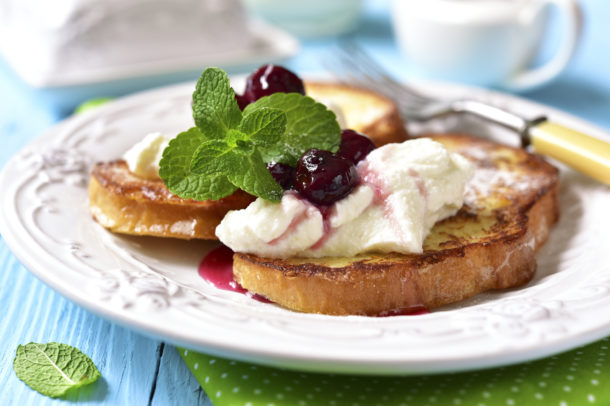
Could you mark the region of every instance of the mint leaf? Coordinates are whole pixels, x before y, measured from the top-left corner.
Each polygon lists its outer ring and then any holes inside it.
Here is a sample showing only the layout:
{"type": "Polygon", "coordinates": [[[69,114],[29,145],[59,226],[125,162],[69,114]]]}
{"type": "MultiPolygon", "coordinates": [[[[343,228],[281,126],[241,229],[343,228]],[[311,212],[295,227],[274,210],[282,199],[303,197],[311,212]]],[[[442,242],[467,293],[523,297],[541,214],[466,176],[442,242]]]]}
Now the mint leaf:
{"type": "Polygon", "coordinates": [[[211,141],[196,126],[172,139],[164,151],[160,164],[159,175],[172,193],[185,199],[206,200],[212,199],[216,200],[231,194],[237,189],[224,174],[217,172],[213,174],[204,175],[191,172],[191,165],[194,153],[203,143],[211,141]]]}
{"type": "Polygon", "coordinates": [[[175,192],[171,192],[183,198],[196,200],[198,201],[213,200],[217,200],[230,195],[236,191],[237,189],[228,179],[225,175],[217,175],[208,177],[202,176],[191,176],[183,179],[183,181],[176,185],[175,192]]]}
{"type": "Polygon", "coordinates": [[[193,155],[190,168],[191,172],[199,175],[212,176],[216,176],[220,174],[228,174],[234,172],[242,163],[242,158],[235,150],[236,146],[229,146],[225,141],[213,140],[202,143],[193,155]]]}
{"type": "Polygon", "coordinates": [[[210,138],[223,138],[228,130],[237,128],[242,118],[242,114],[235,98],[235,92],[231,87],[229,78],[225,72],[218,68],[207,68],[202,74],[197,83],[196,88],[193,94],[193,117],[196,125],[210,138]]]}
{"type": "Polygon", "coordinates": [[[250,194],[254,195],[273,202],[279,202],[283,194],[283,189],[275,180],[267,168],[259,152],[255,150],[249,155],[241,155],[241,166],[232,173],[228,175],[230,181],[236,186],[250,194]]]}
{"type": "Polygon", "coordinates": [[[13,368],[18,378],[31,388],[44,395],[55,398],[64,395],[70,390],[95,382],[101,375],[96,367],[89,357],[76,348],[65,344],[52,342],[45,344],[31,343],[18,346],[13,364],[13,368]]]}
{"type": "Polygon", "coordinates": [[[238,129],[248,135],[250,140],[256,145],[268,147],[280,141],[286,129],[287,119],[286,115],[281,109],[269,108],[264,107],[253,111],[243,117],[242,121],[238,129]]]}
{"type": "MultiPolygon", "coordinates": [[[[236,146],[230,146],[222,141],[213,140],[202,143],[193,156],[191,164],[191,172],[203,176],[213,176],[226,175],[230,183],[246,192],[264,199],[276,202],[281,200],[283,190],[267,169],[260,154],[249,141],[239,140],[236,146]]],[[[216,199],[210,195],[206,195],[206,199],[216,199]]],[[[244,135],[243,133],[235,132],[239,134],[244,135]]]]}
{"type": "Polygon", "coordinates": [[[225,140],[226,144],[233,147],[246,147],[249,152],[255,147],[250,143],[248,135],[238,130],[228,130],[225,140]]]}
{"type": "Polygon", "coordinates": [[[264,108],[281,109],[287,116],[286,130],[281,137],[280,141],[261,150],[262,155],[265,162],[275,161],[295,166],[299,157],[308,149],[315,148],[336,152],[339,146],[341,138],[339,125],[333,112],[327,109],[325,105],[315,102],[312,98],[296,93],[277,93],[266,96],[247,106],[243,112],[245,116],[264,108]]]}

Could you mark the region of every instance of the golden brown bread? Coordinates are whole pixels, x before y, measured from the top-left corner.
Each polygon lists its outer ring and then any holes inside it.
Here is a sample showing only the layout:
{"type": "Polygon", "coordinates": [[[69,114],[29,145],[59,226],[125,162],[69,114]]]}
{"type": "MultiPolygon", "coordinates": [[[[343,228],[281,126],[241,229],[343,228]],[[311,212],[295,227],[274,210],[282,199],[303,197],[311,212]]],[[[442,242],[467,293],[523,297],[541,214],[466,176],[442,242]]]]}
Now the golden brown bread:
{"type": "MultiPolygon", "coordinates": [[[[216,239],[215,229],[228,210],[245,208],[254,198],[240,191],[228,197],[217,201],[198,202],[193,200],[185,200],[171,194],[160,181],[153,181],[140,178],[130,172],[124,161],[117,161],[108,163],[98,163],[93,169],[89,187],[89,200],[91,213],[97,222],[114,232],[136,235],[143,235],[189,239],[216,239]]],[[[366,134],[379,146],[391,142],[400,142],[407,138],[405,127],[396,106],[391,100],[369,90],[337,84],[307,82],[306,87],[308,94],[314,98],[332,102],[341,107],[348,127],[366,134]]]]}
{"type": "Polygon", "coordinates": [[[551,227],[558,219],[558,170],[539,157],[520,149],[503,146],[471,136],[461,135],[433,135],[434,139],[442,143],[449,149],[460,153],[473,162],[476,168],[474,177],[466,186],[464,206],[457,215],[437,223],[425,241],[423,254],[415,255],[384,254],[380,255],[365,255],[353,258],[292,259],[288,260],[263,258],[237,252],[234,257],[234,273],[237,281],[251,292],[260,294],[289,309],[305,312],[341,315],[353,314],[370,315],[422,306],[433,308],[461,300],[490,289],[500,289],[522,285],[532,278],[536,269],[535,251],[546,241],[551,227]]]}
{"type": "Polygon", "coordinates": [[[170,193],[161,180],[148,180],[139,177],[130,172],[124,160],[106,163],[97,163],[92,170],[89,188],[89,198],[90,210],[95,220],[103,226],[115,232],[137,235],[143,235],[189,239],[193,238],[216,239],[214,231],[228,210],[245,208],[255,197],[239,190],[226,198],[216,201],[198,201],[182,199],[170,193]]]}

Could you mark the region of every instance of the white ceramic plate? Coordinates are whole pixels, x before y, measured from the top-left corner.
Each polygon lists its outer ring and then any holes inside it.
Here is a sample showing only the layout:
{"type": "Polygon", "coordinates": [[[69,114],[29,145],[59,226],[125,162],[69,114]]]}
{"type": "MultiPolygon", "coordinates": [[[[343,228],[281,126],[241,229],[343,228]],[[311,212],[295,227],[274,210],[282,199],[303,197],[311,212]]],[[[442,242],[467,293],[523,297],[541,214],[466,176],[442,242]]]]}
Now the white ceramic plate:
{"type": "MultiPolygon", "coordinates": [[[[87,190],[89,168],[93,162],[118,158],[130,145],[152,130],[173,134],[191,126],[189,101],[193,83],[133,95],[59,124],[26,147],[7,164],[0,178],[1,201],[0,228],[4,239],[20,260],[40,279],[75,302],[108,319],[176,344],[230,358],[305,370],[379,374],[440,372],[502,365],[542,357],[610,335],[610,232],[609,223],[610,189],[569,170],[562,169],[561,219],[538,257],[539,269],[533,282],[519,289],[480,295],[473,299],[426,315],[380,318],[327,316],[296,313],[231,292],[216,289],[197,276],[197,266],[211,243],[116,236],[97,225],[88,213],[87,190]]],[[[444,85],[427,85],[426,90],[454,94],[464,93],[531,116],[542,113],[590,134],[610,139],[608,134],[566,114],[507,95],[444,85]]],[[[503,136],[499,130],[455,117],[429,124],[435,130],[468,129],[503,136]]]]}

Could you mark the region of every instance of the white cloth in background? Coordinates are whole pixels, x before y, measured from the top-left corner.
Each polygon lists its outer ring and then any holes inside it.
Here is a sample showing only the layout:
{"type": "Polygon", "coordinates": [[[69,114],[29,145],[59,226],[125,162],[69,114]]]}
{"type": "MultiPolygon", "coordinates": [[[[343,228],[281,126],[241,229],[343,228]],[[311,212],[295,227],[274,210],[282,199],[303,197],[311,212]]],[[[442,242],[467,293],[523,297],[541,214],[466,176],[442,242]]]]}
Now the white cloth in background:
{"type": "Polygon", "coordinates": [[[239,0],[0,0],[0,48],[5,58],[26,81],[35,86],[61,85],[82,75],[93,75],[109,66],[150,67],[152,61],[157,69],[162,69],[164,65],[176,65],[177,59],[185,64],[204,53],[221,53],[226,50],[234,52],[248,48],[251,40],[245,14],[239,0]]]}

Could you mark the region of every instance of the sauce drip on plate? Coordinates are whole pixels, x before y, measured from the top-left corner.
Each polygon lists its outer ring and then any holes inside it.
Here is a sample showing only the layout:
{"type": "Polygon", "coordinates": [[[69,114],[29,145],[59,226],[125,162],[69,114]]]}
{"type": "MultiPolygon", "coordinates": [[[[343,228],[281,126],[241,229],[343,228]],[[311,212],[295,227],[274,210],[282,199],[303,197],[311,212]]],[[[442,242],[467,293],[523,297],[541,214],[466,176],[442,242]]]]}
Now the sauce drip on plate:
{"type": "MultiPolygon", "coordinates": [[[[249,292],[234,279],[233,270],[233,256],[234,252],[226,246],[221,244],[205,255],[199,266],[198,273],[205,280],[219,289],[241,293],[261,302],[268,303],[274,303],[263,296],[249,292]]],[[[413,306],[408,308],[398,309],[379,314],[377,317],[384,317],[406,315],[419,315],[429,313],[428,309],[423,306],[413,306]]]]}
{"type": "Polygon", "coordinates": [[[225,245],[220,245],[213,249],[204,257],[199,266],[198,273],[202,278],[219,289],[242,293],[256,300],[266,303],[273,303],[261,295],[250,293],[244,288],[234,279],[233,270],[233,251],[225,245]]]}

